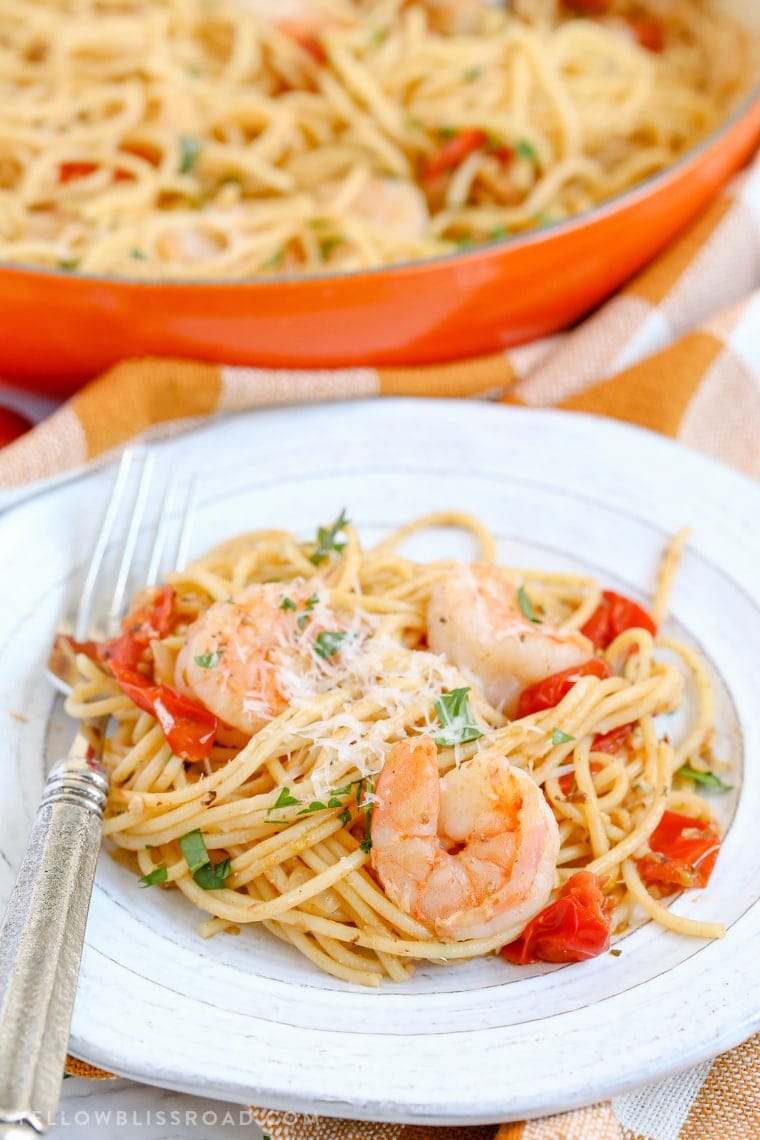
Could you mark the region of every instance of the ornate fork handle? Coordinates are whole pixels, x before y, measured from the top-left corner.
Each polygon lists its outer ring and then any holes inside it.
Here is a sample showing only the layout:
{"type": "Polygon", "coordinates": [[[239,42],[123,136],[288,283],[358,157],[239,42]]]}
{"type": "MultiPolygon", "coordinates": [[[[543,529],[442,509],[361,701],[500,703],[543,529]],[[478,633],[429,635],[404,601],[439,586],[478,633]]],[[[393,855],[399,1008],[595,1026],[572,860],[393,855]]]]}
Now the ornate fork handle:
{"type": "Polygon", "coordinates": [[[0,933],[0,1140],[17,1140],[44,1132],[52,1122],[59,1095],[91,891],[100,843],[103,813],[108,791],[108,779],[96,758],[85,759],[89,744],[79,732],[68,757],[51,769],[0,933]]]}

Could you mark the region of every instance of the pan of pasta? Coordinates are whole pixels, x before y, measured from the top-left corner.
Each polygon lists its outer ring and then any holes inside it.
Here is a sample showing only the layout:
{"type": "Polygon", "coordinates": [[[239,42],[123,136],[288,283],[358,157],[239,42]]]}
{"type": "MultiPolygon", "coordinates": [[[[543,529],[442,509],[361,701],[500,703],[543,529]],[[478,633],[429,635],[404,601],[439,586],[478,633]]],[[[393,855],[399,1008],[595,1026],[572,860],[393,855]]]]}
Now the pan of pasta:
{"type": "Polygon", "coordinates": [[[269,367],[418,363],[484,352],[554,330],[576,319],[644,264],[704,206],[720,184],[751,154],[760,132],[757,13],[751,5],[703,0],[349,0],[54,0],[1,0],[0,16],[0,298],[8,331],[0,358],[5,376],[62,394],[121,358],[149,353],[269,367]],[[46,337],[40,342],[35,314],[46,311],[46,337]]]}
{"type": "Polygon", "coordinates": [[[71,1051],[102,1067],[169,1087],[330,1115],[444,1123],[509,1119],[595,1100],[705,1058],[751,1034],[759,1019],[745,991],[760,923],[760,855],[753,840],[760,792],[755,653],[760,635],[755,484],[652,434],[588,417],[431,400],[243,414],[163,444],[154,453],[158,468],[196,486],[189,560],[145,590],[137,565],[128,617],[105,641],[65,644],[77,676],[64,710],[36,693],[33,664],[95,529],[107,471],[40,498],[0,519],[0,559],[8,586],[0,611],[5,708],[16,714],[0,726],[6,795],[0,817],[1,891],[8,889],[40,773],[40,740],[51,754],[71,735],[71,719],[107,713],[111,788],[72,1031],[71,1051]],[[37,557],[12,571],[12,559],[33,532],[37,557]]]}

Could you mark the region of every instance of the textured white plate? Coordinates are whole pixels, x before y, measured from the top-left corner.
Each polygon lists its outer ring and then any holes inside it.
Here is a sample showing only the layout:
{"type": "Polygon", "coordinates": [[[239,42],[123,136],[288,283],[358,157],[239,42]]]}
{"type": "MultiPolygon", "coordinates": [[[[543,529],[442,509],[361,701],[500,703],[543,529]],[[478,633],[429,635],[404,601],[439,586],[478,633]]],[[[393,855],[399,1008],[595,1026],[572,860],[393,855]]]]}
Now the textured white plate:
{"type": "MultiPolygon", "coordinates": [[[[678,576],[671,626],[699,645],[711,663],[718,689],[719,747],[736,764],[740,793],[721,804],[730,828],[709,891],[683,895],[673,906],[681,913],[726,923],[726,940],[707,944],[670,935],[648,923],[621,941],[622,954],[572,966],[521,971],[497,959],[420,970],[412,982],[369,992],[330,980],[262,931],[200,940],[196,913],[175,893],[140,890],[132,876],[104,856],[98,870],[72,1032],[73,1053],[141,1081],[209,1096],[342,1116],[437,1123],[491,1121],[543,1114],[588,1102],[685,1067],[736,1043],[760,1026],[755,977],[760,895],[760,729],[757,694],[760,635],[760,489],[746,479],[660,438],[603,419],[446,401],[387,401],[250,414],[219,421],[156,449],[166,472],[199,473],[200,499],[192,545],[197,553],[230,534],[261,526],[287,526],[307,537],[344,507],[368,541],[423,511],[449,506],[476,512],[496,530],[504,559],[523,564],[587,568],[638,597],[648,596],[667,536],[686,523],[694,535],[678,576]]],[[[49,759],[65,748],[68,730],[41,675],[49,638],[67,589],[85,562],[109,476],[102,474],[52,491],[0,518],[0,893],[7,898],[49,759]]],[[[468,539],[440,531],[414,542],[413,553],[469,555],[468,539]]]]}

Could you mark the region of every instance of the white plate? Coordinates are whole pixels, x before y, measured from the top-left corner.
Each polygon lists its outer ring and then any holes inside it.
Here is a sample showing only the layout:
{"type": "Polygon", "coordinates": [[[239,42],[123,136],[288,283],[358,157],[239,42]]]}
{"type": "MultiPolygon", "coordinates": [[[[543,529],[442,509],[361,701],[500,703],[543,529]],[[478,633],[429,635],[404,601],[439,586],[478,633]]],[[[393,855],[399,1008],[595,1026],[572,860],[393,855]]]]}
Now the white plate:
{"type": "MultiPolygon", "coordinates": [[[[344,505],[368,542],[418,513],[445,506],[472,510],[494,528],[508,562],[592,568],[606,582],[646,598],[668,535],[686,523],[694,527],[673,600],[674,625],[702,647],[719,682],[719,746],[744,772],[724,848],[708,891],[687,893],[672,905],[682,914],[725,922],[728,937],[715,943],[686,940],[646,924],[621,941],[622,954],[567,967],[519,971],[496,958],[449,967],[423,966],[411,982],[368,992],[331,979],[260,930],[202,941],[197,934],[198,916],[178,893],[140,890],[133,877],[107,857],[100,859],[71,1038],[73,1053],[125,1076],[202,1095],[329,1115],[433,1123],[491,1122],[547,1113],[596,1100],[694,1063],[740,1041],[760,1026],[753,979],[760,926],[760,846],[756,841],[760,788],[760,727],[757,709],[757,647],[760,643],[760,490],[753,482],[658,437],[610,421],[566,414],[444,401],[386,401],[249,414],[223,420],[157,448],[159,464],[167,471],[200,472],[200,501],[193,541],[196,553],[231,534],[260,526],[285,525],[308,537],[344,505]]],[[[18,507],[0,519],[0,708],[3,712],[0,736],[0,896],[7,897],[43,781],[44,761],[64,749],[68,732],[41,674],[48,640],[67,589],[85,560],[109,477],[102,472],[18,507]]],[[[414,546],[424,557],[447,550],[467,558],[467,540],[438,531],[414,546]]]]}

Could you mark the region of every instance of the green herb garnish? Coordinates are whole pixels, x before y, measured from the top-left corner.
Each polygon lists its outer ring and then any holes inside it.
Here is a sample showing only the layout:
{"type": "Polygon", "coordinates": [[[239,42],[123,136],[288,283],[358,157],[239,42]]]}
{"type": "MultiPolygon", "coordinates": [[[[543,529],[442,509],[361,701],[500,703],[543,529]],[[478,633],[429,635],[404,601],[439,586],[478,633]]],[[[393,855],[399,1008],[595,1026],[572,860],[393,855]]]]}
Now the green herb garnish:
{"type": "Polygon", "coordinates": [[[350,822],[351,818],[351,811],[347,808],[339,814],[338,818],[342,826],[344,827],[350,822]]]}
{"type": "Polygon", "coordinates": [[[475,722],[469,703],[469,688],[459,688],[444,694],[435,701],[434,708],[444,731],[432,738],[436,744],[443,747],[474,741],[483,735],[482,731],[475,722]]]}
{"type": "Polygon", "coordinates": [[[79,263],[77,259],[62,259],[58,261],[58,268],[64,271],[71,272],[76,270],[79,263]]]}
{"type": "Polygon", "coordinates": [[[676,775],[689,779],[707,788],[712,789],[717,792],[725,792],[732,790],[732,786],[727,784],[719,777],[714,773],[710,771],[703,771],[692,768],[688,763],[683,765],[676,771],[676,775]]]}
{"type": "Polygon", "coordinates": [[[321,260],[327,260],[334,249],[343,243],[343,238],[336,235],[332,235],[322,239],[319,244],[319,251],[321,260]]]}
{"type": "Polygon", "coordinates": [[[526,158],[531,160],[535,160],[537,156],[536,151],[532,144],[525,140],[520,138],[514,146],[515,153],[520,157],[526,158]]]}
{"type": "Polygon", "coordinates": [[[216,864],[208,863],[199,868],[193,875],[194,881],[204,890],[214,890],[222,888],[225,880],[229,877],[230,871],[230,859],[226,858],[224,861],[216,864]]]}
{"type": "Polygon", "coordinates": [[[319,657],[325,660],[331,659],[341,648],[346,639],[354,636],[350,631],[321,631],[315,640],[314,651],[319,657]]]}
{"type": "Polygon", "coordinates": [[[195,663],[200,667],[206,669],[213,669],[217,667],[223,656],[223,651],[218,650],[213,652],[194,657],[195,663]]]}
{"type": "Polygon", "coordinates": [[[338,538],[339,534],[348,524],[344,508],[330,527],[319,527],[317,533],[316,546],[309,560],[315,565],[320,565],[332,551],[340,553],[346,545],[346,541],[338,538]]]}
{"type": "Polygon", "coordinates": [[[193,136],[182,135],[179,140],[180,148],[180,157],[179,174],[189,174],[193,172],[196,163],[202,149],[201,142],[197,137],[193,136]]]}
{"type": "Polygon", "coordinates": [[[441,138],[446,139],[450,139],[456,137],[459,133],[459,128],[451,125],[444,125],[440,127],[438,132],[441,138]]]}
{"type": "Polygon", "coordinates": [[[541,620],[536,611],[524,585],[521,585],[517,591],[517,597],[518,605],[522,613],[529,621],[540,624],[541,620]]]}
{"type": "Polygon", "coordinates": [[[575,737],[562,731],[562,730],[555,728],[552,732],[551,741],[553,745],[557,745],[569,742],[574,741],[575,737]]]}
{"type": "Polygon", "coordinates": [[[198,828],[180,838],[178,843],[190,871],[194,875],[196,871],[211,862],[202,834],[198,828]]]}
{"type": "Polygon", "coordinates": [[[267,810],[267,814],[274,810],[286,807],[299,805],[301,801],[291,795],[288,786],[281,789],[275,804],[267,810]]]}
{"type": "Polygon", "coordinates": [[[130,257],[134,259],[141,260],[145,260],[149,257],[144,251],[137,248],[133,248],[130,252],[130,257]]]}
{"type": "Polygon", "coordinates": [[[262,269],[279,268],[282,264],[285,257],[285,248],[283,247],[274,252],[271,256],[262,263],[262,269]]]}
{"type": "Polygon", "coordinates": [[[216,865],[212,864],[201,831],[197,829],[179,838],[179,844],[186,862],[195,882],[204,890],[220,889],[230,873],[230,858],[216,865]]]}
{"type": "Polygon", "coordinates": [[[478,79],[484,73],[484,69],[480,66],[475,66],[465,71],[463,78],[465,83],[471,83],[478,79]]]}
{"type": "Polygon", "coordinates": [[[160,865],[148,874],[142,877],[138,881],[139,887],[148,887],[162,883],[167,881],[168,873],[165,865],[160,865]]]}
{"type": "Polygon", "coordinates": [[[296,603],[292,599],[288,597],[284,597],[281,602],[279,608],[284,611],[295,611],[297,608],[296,603]]]}

